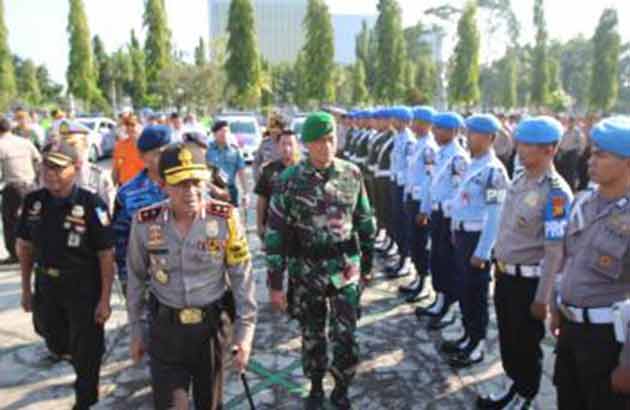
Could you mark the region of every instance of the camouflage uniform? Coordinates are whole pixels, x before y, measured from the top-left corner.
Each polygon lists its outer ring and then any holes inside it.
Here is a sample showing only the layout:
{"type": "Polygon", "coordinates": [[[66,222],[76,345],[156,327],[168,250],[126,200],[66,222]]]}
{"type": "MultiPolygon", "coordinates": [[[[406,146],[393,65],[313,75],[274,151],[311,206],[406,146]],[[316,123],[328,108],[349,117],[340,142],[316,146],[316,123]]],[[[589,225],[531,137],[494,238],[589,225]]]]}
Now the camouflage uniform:
{"type": "Polygon", "coordinates": [[[335,159],[332,165],[324,171],[319,171],[307,160],[284,171],[280,178],[281,189],[272,196],[266,238],[266,244],[270,283],[272,290],[283,290],[284,269],[288,268],[289,277],[295,287],[295,305],[302,330],[303,342],[302,362],[304,374],[312,379],[322,378],[328,368],[327,355],[326,321],[329,316],[333,343],[333,360],[331,371],[337,383],[336,388],[346,389],[355,374],[359,351],[355,333],[359,312],[361,285],[360,277],[365,277],[371,271],[375,223],[360,171],[357,167],[344,160],[335,159]]]}

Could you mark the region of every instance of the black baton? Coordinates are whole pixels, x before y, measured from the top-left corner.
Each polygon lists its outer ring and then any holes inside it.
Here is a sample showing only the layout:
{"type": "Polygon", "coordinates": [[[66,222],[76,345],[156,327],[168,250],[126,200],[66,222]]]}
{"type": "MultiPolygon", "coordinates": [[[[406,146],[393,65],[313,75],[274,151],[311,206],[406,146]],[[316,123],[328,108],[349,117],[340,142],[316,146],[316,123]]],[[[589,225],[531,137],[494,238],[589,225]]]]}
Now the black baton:
{"type": "MultiPolygon", "coordinates": [[[[251,394],[248,381],[246,376],[245,371],[244,371],[240,373],[240,377],[245,391],[246,396],[248,400],[250,407],[251,410],[255,410],[256,409],[251,394]]],[[[235,356],[238,352],[238,348],[234,347],[232,351],[233,356],[235,356]]]]}

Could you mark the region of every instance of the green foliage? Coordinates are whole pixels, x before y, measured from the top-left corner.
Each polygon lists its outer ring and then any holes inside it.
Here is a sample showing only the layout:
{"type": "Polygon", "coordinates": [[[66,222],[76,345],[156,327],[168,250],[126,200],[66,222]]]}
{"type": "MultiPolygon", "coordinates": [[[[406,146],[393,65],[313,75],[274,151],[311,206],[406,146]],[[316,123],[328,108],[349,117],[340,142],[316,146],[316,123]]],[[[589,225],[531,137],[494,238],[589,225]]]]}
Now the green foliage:
{"type": "Polygon", "coordinates": [[[131,73],[132,81],[129,87],[128,91],[135,107],[139,108],[145,105],[145,101],[147,92],[147,81],[145,67],[145,55],[137,39],[134,31],[132,29],[130,43],[128,49],[129,57],[130,55],[132,74],[131,73]]]}
{"type": "Polygon", "coordinates": [[[8,32],[5,21],[4,14],[4,1],[0,0],[0,110],[6,110],[16,92],[16,82],[14,68],[12,62],[12,57],[8,42],[8,32]]]}
{"type": "Polygon", "coordinates": [[[330,12],[324,0],[309,0],[306,15],[303,23],[306,31],[306,37],[303,49],[304,57],[304,76],[307,99],[316,101],[320,103],[331,103],[335,101],[335,81],[333,77],[335,68],[334,59],[334,35],[330,12]]]}
{"type": "Polygon", "coordinates": [[[353,67],[352,80],[353,87],[352,92],[352,105],[360,106],[368,102],[369,96],[368,90],[366,84],[366,75],[363,61],[360,59],[358,59],[353,67]]]}
{"type": "Polygon", "coordinates": [[[454,66],[450,77],[449,86],[449,100],[451,104],[462,104],[468,106],[476,104],[480,100],[479,77],[479,55],[480,37],[476,22],[477,8],[475,2],[468,2],[459,21],[457,30],[458,36],[458,41],[454,53],[454,66]]]}
{"type": "Polygon", "coordinates": [[[146,29],[146,33],[144,49],[145,55],[145,69],[147,82],[148,92],[154,94],[160,94],[160,85],[158,81],[160,76],[160,72],[168,67],[171,63],[171,33],[168,24],[166,12],[164,5],[164,0],[146,0],[143,18],[143,24],[146,29]]]}
{"type": "Polygon", "coordinates": [[[401,10],[397,0],[379,0],[377,7],[379,14],[375,27],[376,45],[377,76],[375,80],[376,86],[376,95],[378,99],[384,102],[391,103],[401,100],[405,92],[404,81],[406,54],[406,46],[402,25],[401,10]]]}
{"type": "Polygon", "coordinates": [[[621,42],[618,32],[618,17],[616,9],[608,8],[603,12],[592,40],[593,44],[593,53],[592,78],[590,90],[590,104],[591,108],[603,111],[608,111],[613,107],[618,97],[619,85],[619,61],[621,42]]]}
{"type": "Polygon", "coordinates": [[[248,108],[254,107],[258,104],[261,94],[260,85],[261,73],[260,62],[256,39],[253,7],[250,0],[232,0],[230,5],[227,29],[228,33],[227,51],[228,57],[225,63],[225,68],[227,75],[227,84],[233,96],[231,103],[239,107],[248,108]]]}
{"type": "Polygon", "coordinates": [[[208,62],[206,45],[203,37],[200,37],[199,42],[196,48],[194,53],[195,57],[195,64],[198,66],[202,66],[206,64],[208,62]]]}
{"type": "Polygon", "coordinates": [[[31,59],[27,59],[18,64],[15,64],[18,90],[18,94],[20,101],[24,102],[30,106],[36,106],[42,102],[42,95],[39,84],[37,74],[37,67],[31,59]]]}
{"type": "Polygon", "coordinates": [[[543,0],[535,0],[534,11],[534,24],[537,30],[536,37],[536,44],[533,56],[533,69],[531,85],[531,97],[530,102],[534,105],[539,106],[545,106],[549,96],[550,83],[549,76],[549,66],[547,44],[547,34],[544,10],[543,0]]]}

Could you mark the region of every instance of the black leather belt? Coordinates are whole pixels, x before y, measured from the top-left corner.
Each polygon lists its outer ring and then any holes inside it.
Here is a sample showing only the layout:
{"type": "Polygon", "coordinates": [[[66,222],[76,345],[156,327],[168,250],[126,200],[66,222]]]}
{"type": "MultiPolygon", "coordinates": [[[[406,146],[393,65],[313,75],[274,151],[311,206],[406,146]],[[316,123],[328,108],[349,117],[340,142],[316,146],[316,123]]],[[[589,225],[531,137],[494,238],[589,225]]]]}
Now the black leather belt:
{"type": "Polygon", "coordinates": [[[202,323],[214,323],[220,319],[222,303],[222,297],[213,303],[203,307],[195,307],[175,308],[162,304],[155,296],[151,295],[152,310],[156,317],[167,317],[171,322],[186,326],[199,324],[202,323]]]}

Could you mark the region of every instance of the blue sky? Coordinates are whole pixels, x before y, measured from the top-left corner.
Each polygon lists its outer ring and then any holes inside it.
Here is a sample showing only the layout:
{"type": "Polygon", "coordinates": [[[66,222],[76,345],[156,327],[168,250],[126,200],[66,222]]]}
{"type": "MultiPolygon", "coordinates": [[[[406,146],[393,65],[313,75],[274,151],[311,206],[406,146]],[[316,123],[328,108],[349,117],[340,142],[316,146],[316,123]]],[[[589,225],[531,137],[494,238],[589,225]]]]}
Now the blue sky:
{"type": "MultiPolygon", "coordinates": [[[[13,52],[32,59],[39,64],[45,63],[55,81],[64,82],[68,51],[66,27],[69,0],[5,0],[5,17],[9,32],[9,43],[13,52]]],[[[621,23],[620,30],[624,41],[630,41],[630,0],[580,1],[578,7],[575,0],[546,0],[546,17],[551,36],[565,40],[581,32],[588,37],[592,35],[603,8],[612,6],[618,9],[621,23]]],[[[84,0],[92,35],[100,34],[109,52],[122,46],[128,41],[131,29],[135,29],[142,39],[142,17],[144,0],[84,0]]],[[[191,54],[200,36],[208,36],[208,13],[207,0],[165,0],[175,46],[191,54]]],[[[377,0],[326,0],[333,13],[354,14],[374,14],[377,0]]],[[[398,0],[402,7],[404,24],[411,25],[421,18],[425,9],[449,2],[445,0],[398,0]]],[[[533,0],[512,0],[513,7],[519,18],[523,27],[521,43],[533,40],[532,15],[533,0]]],[[[485,38],[482,44],[482,54],[487,60],[498,52],[492,39],[485,38]]],[[[451,4],[459,6],[464,0],[450,0],[451,4]]],[[[453,44],[452,35],[447,43],[447,49],[453,44]]]]}

